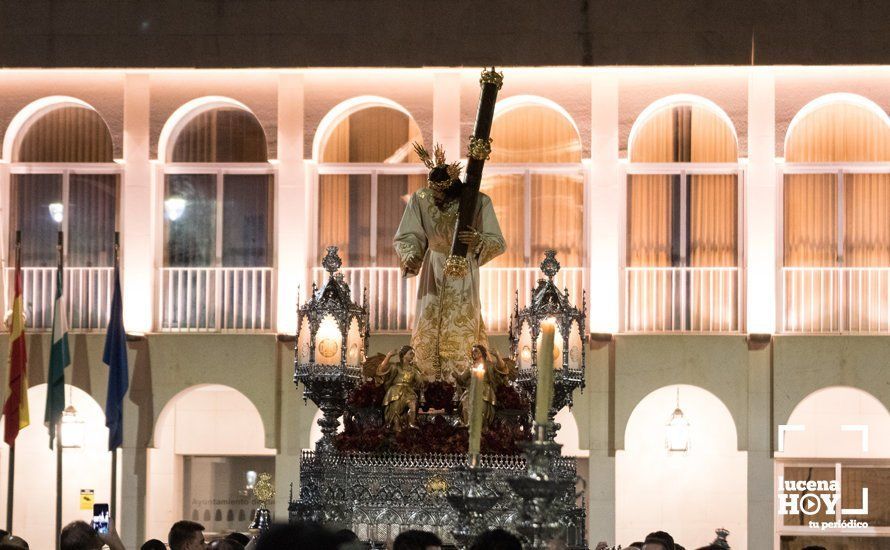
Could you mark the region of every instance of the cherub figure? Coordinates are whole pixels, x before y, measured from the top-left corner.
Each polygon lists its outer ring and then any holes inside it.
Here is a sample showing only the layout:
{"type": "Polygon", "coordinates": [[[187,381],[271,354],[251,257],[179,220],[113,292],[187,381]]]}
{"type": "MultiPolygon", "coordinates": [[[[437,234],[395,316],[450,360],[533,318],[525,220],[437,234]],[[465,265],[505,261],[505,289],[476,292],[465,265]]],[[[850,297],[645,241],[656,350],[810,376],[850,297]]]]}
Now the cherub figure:
{"type": "Polygon", "coordinates": [[[407,426],[416,427],[416,410],[418,398],[418,389],[424,384],[424,378],[415,361],[415,350],[410,346],[406,345],[398,350],[393,350],[386,354],[375,372],[387,389],[383,402],[385,424],[398,431],[407,426]],[[392,356],[398,354],[398,363],[390,364],[392,356]]]}
{"type": "Polygon", "coordinates": [[[495,408],[497,404],[496,391],[499,386],[507,384],[515,375],[511,361],[503,359],[495,349],[489,352],[481,343],[473,346],[471,353],[471,361],[463,370],[455,375],[455,380],[463,392],[460,399],[461,403],[461,417],[464,424],[469,425],[469,390],[472,373],[472,368],[480,364],[484,366],[485,373],[482,379],[483,385],[483,426],[488,426],[494,418],[495,408]]]}

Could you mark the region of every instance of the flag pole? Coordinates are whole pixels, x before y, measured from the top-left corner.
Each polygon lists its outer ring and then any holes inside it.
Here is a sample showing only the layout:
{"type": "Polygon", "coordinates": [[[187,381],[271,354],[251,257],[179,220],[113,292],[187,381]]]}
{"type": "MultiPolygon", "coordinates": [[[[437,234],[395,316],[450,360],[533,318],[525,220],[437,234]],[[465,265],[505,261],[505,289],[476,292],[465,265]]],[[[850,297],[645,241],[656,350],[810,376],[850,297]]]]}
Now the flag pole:
{"type": "MultiPolygon", "coordinates": [[[[13,533],[14,492],[15,480],[15,440],[9,447],[8,464],[8,474],[6,528],[7,532],[13,533]]],[[[17,229],[15,240],[15,265],[17,271],[20,267],[21,241],[21,231],[17,229]]],[[[5,277],[5,273],[1,274],[5,277]]]]}
{"type": "Polygon", "coordinates": [[[9,462],[8,467],[8,480],[7,503],[6,526],[6,531],[13,534],[13,518],[14,496],[15,462],[15,444],[9,448],[9,453],[8,458],[9,462]]]}
{"type": "Polygon", "coordinates": [[[63,469],[62,449],[61,440],[61,421],[57,424],[56,443],[56,532],[56,550],[60,550],[60,541],[62,526],[62,501],[63,469]]]}
{"type": "MultiPolygon", "coordinates": [[[[56,526],[56,550],[61,550],[62,510],[63,474],[62,433],[61,417],[57,419],[56,432],[56,526]]],[[[58,232],[58,242],[57,246],[58,256],[58,269],[60,274],[63,268],[63,233],[60,229],[58,232]]],[[[55,314],[65,314],[65,312],[55,312],[55,314]]],[[[64,368],[63,370],[63,382],[64,380],[64,368]]],[[[56,305],[60,304],[57,300],[56,305]]],[[[63,278],[59,277],[60,281],[63,278]]]]}
{"type": "MultiPolygon", "coordinates": [[[[117,448],[111,449],[111,468],[110,517],[117,520],[117,479],[118,457],[117,448]]],[[[121,232],[115,230],[114,241],[114,266],[115,272],[119,270],[120,233],[121,232]]]]}

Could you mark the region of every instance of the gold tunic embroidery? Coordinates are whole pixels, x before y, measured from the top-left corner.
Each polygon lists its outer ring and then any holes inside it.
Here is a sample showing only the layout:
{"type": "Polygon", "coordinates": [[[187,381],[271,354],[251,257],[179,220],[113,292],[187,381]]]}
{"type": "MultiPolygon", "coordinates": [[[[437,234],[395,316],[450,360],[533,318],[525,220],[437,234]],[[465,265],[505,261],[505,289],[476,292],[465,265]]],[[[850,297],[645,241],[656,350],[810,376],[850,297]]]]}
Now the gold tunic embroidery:
{"type": "Polygon", "coordinates": [[[453,201],[441,209],[436,206],[429,191],[423,189],[414,193],[409,201],[394,240],[394,246],[402,267],[403,276],[408,277],[416,275],[405,268],[410,257],[423,258],[419,276],[416,322],[410,343],[415,349],[417,363],[428,378],[450,378],[459,366],[466,362],[468,353],[474,344],[488,345],[481,313],[481,302],[479,294],[479,267],[504,252],[506,246],[489,196],[480,193],[473,227],[481,234],[482,240],[477,252],[469,257],[470,269],[465,278],[445,278],[444,264],[451,248],[458,211],[457,201],[453,201]]]}

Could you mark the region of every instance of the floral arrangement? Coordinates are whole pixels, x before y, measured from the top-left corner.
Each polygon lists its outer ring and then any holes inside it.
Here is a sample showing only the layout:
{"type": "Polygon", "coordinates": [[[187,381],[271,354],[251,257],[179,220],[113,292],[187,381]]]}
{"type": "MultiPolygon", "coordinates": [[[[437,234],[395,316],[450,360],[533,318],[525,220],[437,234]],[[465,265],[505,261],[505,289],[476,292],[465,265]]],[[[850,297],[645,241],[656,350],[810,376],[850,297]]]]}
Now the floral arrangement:
{"type": "Polygon", "coordinates": [[[529,401],[517,391],[513,385],[509,384],[497,386],[495,393],[497,406],[501,410],[522,411],[527,411],[531,408],[529,401]]]}
{"type": "Polygon", "coordinates": [[[354,409],[381,406],[385,395],[385,390],[384,386],[376,384],[372,379],[362,384],[351,393],[347,401],[349,407],[354,409]]]}
{"type": "Polygon", "coordinates": [[[455,388],[452,384],[442,381],[434,381],[429,384],[424,391],[425,404],[429,409],[444,410],[449,414],[453,413],[454,407],[454,400],[455,388]]]}

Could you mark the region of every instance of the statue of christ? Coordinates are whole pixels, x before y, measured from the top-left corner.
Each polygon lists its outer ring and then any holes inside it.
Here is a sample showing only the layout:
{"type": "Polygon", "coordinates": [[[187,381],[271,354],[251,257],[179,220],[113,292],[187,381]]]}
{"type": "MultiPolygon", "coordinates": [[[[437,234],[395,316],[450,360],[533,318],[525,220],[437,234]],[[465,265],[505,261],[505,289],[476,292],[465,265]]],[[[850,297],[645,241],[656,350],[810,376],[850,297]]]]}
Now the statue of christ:
{"type": "Polygon", "coordinates": [[[471,225],[457,228],[459,201],[465,183],[460,180],[460,167],[458,163],[446,164],[444,152],[440,146],[435,147],[434,160],[423,147],[415,144],[415,148],[422,161],[430,170],[426,187],[415,192],[410,198],[394,239],[394,245],[404,278],[419,275],[416,319],[411,341],[416,353],[416,362],[427,378],[444,379],[452,378],[469,359],[469,351],[477,344],[488,345],[481,311],[479,288],[479,267],[504,252],[506,247],[490,198],[479,192],[471,225]],[[470,250],[467,258],[468,270],[464,276],[446,275],[446,262],[451,252],[456,229],[456,239],[470,250]]]}

